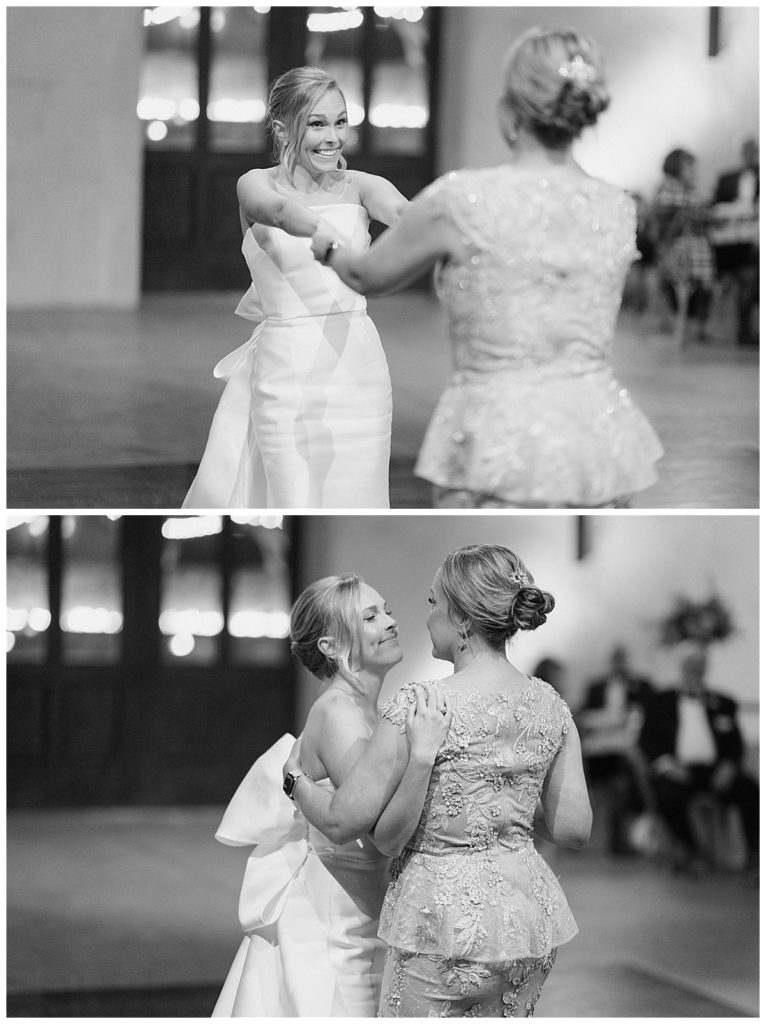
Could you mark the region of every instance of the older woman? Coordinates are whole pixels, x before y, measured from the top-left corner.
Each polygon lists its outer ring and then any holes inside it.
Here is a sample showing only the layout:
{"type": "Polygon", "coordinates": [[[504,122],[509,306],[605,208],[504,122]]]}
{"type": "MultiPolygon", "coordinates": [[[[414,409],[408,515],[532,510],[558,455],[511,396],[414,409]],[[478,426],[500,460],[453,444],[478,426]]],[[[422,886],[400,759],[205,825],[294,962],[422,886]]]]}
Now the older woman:
{"type": "MultiPolygon", "coordinates": [[[[505,657],[506,642],[520,630],[532,630],[543,624],[555,604],[551,595],[539,589],[517,555],[500,546],[472,546],[450,553],[436,573],[429,595],[428,627],[435,657],[453,662],[454,675],[430,684],[433,693],[451,701],[452,720],[436,759],[419,825],[398,859],[381,915],[380,934],[389,944],[379,1011],[383,1016],[530,1016],[559,947],[578,930],[558,881],[532,845],[538,801],[543,809],[538,831],[550,841],[581,846],[590,834],[591,816],[577,733],[565,703],[546,682],[523,675],[505,657]]],[[[408,685],[383,705],[382,720],[364,752],[334,796],[301,776],[292,795],[307,818],[337,843],[367,831],[387,808],[408,765],[406,723],[417,689],[408,685]]]]}
{"type": "Polygon", "coordinates": [[[661,447],[650,425],[612,374],[609,357],[627,269],[636,256],[636,214],[632,199],[621,189],[588,176],[572,158],[572,144],[586,127],[593,125],[608,103],[600,53],[592,39],[577,31],[533,29],[522,37],[509,51],[499,112],[501,131],[511,151],[507,165],[451,173],[435,182],[408,207],[398,224],[367,251],[328,243],[323,232],[314,237],[314,253],[350,286],[366,295],[396,290],[437,263],[437,292],[447,314],[454,355],[454,374],[435,411],[419,455],[415,473],[434,483],[434,503],[441,507],[589,507],[626,504],[632,494],[653,484],[661,447]]]}
{"type": "MultiPolygon", "coordinates": [[[[334,842],[307,825],[282,792],[281,766],[293,743],[293,737],[284,737],[256,762],[229,806],[216,836],[222,843],[256,846],[247,866],[240,902],[240,919],[245,934],[214,1011],[214,1016],[341,1016],[370,1017],[377,1008],[386,943],[377,936],[379,913],[391,870],[387,851],[401,847],[417,825],[435,755],[450,720],[444,697],[420,694],[409,716],[407,766],[387,809],[358,842],[334,842]]],[[[366,746],[377,720],[377,699],[386,673],[402,659],[396,623],[384,599],[355,573],[321,579],[305,590],[291,612],[292,651],[325,687],[311,708],[302,737],[302,761],[328,796],[341,784],[366,746]]]]}

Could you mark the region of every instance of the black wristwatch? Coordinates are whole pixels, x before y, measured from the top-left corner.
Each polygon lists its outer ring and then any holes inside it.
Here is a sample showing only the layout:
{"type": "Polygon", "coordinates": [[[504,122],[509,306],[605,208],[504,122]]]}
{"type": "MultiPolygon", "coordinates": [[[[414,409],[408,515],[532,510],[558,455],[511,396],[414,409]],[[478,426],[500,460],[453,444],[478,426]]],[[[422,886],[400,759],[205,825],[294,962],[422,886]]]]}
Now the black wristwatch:
{"type": "Polygon", "coordinates": [[[283,792],[292,800],[294,800],[294,793],[297,782],[300,778],[305,776],[305,773],[298,771],[288,771],[285,776],[283,784],[283,792]]]}

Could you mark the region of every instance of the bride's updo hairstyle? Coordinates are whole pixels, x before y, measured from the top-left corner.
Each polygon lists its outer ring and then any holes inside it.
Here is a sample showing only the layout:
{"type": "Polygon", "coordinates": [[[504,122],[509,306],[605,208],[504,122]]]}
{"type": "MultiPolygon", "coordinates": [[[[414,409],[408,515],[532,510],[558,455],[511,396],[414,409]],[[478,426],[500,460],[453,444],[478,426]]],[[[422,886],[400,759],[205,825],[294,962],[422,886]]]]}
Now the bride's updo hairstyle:
{"type": "Polygon", "coordinates": [[[290,622],[291,651],[318,680],[328,680],[338,673],[351,682],[356,682],[350,663],[353,650],[360,648],[362,619],[360,589],[363,580],[355,572],[325,577],[313,583],[302,592],[292,607],[290,622]],[[324,637],[333,638],[335,649],[334,655],[328,655],[319,649],[319,640],[324,637]]]}
{"type": "Polygon", "coordinates": [[[450,610],[455,617],[467,620],[472,630],[485,638],[492,648],[500,649],[520,630],[533,630],[544,624],[555,603],[553,596],[535,586],[533,578],[517,555],[503,546],[491,545],[472,545],[455,550],[446,557],[438,573],[450,610]]]}
{"type": "Polygon", "coordinates": [[[517,117],[520,125],[530,130],[542,144],[553,149],[564,149],[587,127],[593,125],[611,101],[604,80],[603,59],[595,43],[587,34],[567,29],[546,29],[537,27],[529,30],[514,43],[506,57],[504,75],[504,100],[517,117]]]}
{"type": "MultiPolygon", "coordinates": [[[[280,76],[272,83],[267,104],[266,123],[272,137],[274,158],[285,170],[291,183],[311,111],[327,92],[335,89],[346,100],[336,80],[324,70],[309,65],[291,69],[280,76]]],[[[345,159],[341,153],[337,168],[342,172],[347,166],[345,159]]]]}

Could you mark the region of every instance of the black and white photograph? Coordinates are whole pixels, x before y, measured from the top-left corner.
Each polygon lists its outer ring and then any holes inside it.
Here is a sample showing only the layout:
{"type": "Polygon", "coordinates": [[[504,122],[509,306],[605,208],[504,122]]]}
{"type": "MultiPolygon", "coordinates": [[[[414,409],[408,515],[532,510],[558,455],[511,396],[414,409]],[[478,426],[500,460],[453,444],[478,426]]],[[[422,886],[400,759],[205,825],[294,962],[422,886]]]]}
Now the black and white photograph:
{"type": "Polygon", "coordinates": [[[68,1019],[480,1017],[725,1019],[760,1016],[760,464],[759,5],[304,5],[286,1],[256,6],[6,5],[5,862],[6,1018],[68,1019]]]}
{"type": "Polygon", "coordinates": [[[11,516],[8,523],[9,654],[8,675],[8,1011],[10,1016],[311,1016],[530,1016],[567,1017],[733,1017],[758,1015],[758,519],[752,516],[474,515],[443,516],[11,516]]]}
{"type": "Polygon", "coordinates": [[[758,508],[758,7],[728,7],[103,7],[9,7],[8,35],[8,498],[10,507],[160,509],[599,508],[758,508]]]}

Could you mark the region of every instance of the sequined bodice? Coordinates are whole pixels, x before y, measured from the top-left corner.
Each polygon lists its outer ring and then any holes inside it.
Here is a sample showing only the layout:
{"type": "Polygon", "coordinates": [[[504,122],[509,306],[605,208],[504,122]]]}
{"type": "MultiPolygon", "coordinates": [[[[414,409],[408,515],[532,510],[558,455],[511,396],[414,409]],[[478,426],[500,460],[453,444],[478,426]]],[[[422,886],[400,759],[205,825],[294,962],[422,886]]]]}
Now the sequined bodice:
{"type": "Polygon", "coordinates": [[[446,262],[436,273],[437,290],[448,316],[456,369],[470,371],[534,368],[554,373],[588,372],[607,363],[626,272],[637,254],[635,242],[636,217],[633,201],[621,189],[567,169],[555,168],[545,176],[507,166],[454,172],[434,182],[421,197],[437,217],[444,217],[459,230],[466,246],[466,257],[459,263],[446,262]]]}

